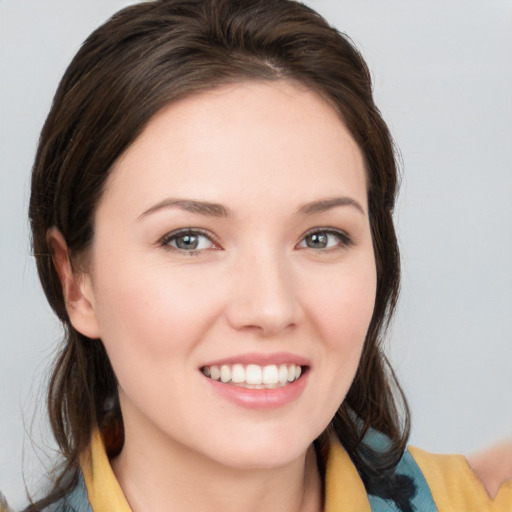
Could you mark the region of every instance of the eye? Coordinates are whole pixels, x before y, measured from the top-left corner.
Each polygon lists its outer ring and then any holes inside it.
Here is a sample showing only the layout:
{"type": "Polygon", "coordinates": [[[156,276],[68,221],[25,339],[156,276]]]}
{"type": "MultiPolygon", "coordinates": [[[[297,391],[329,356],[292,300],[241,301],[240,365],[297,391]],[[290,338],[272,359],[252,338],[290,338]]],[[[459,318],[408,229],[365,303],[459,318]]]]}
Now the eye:
{"type": "Polygon", "coordinates": [[[187,252],[193,254],[199,251],[218,248],[210,235],[199,230],[187,229],[177,231],[173,232],[163,237],[160,243],[163,246],[172,250],[187,252]]]}
{"type": "Polygon", "coordinates": [[[338,247],[342,248],[345,247],[349,247],[354,244],[350,236],[343,232],[338,230],[328,229],[316,229],[318,230],[311,231],[306,234],[303,239],[298,245],[297,247],[315,249],[319,250],[326,249],[332,249],[338,247]]]}

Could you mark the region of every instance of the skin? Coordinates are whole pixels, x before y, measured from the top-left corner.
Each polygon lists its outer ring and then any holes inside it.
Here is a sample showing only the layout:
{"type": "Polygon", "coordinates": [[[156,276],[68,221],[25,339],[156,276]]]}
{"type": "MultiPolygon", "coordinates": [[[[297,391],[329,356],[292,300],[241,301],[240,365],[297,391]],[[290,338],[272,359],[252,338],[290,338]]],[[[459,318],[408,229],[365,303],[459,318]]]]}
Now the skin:
{"type": "Polygon", "coordinates": [[[126,436],[125,447],[111,464],[134,512],[145,510],[162,511],[319,511],[322,506],[322,492],[312,442],[326,427],[345,396],[355,375],[374,305],[376,274],[367,208],[365,172],[362,154],[335,111],[315,94],[287,81],[233,84],[180,101],[159,112],[114,167],[95,215],[95,236],[84,274],[71,273],[63,239],[55,230],[51,235],[71,321],[86,336],[103,340],[118,380],[126,436]],[[219,395],[199,368],[213,361],[247,355],[271,357],[278,352],[307,360],[307,380],[299,396],[277,407],[246,407],[219,395]],[[229,216],[206,215],[172,203],[176,198],[222,204],[229,216]],[[183,228],[200,229],[199,248],[194,252],[179,248],[174,233],[183,228]],[[311,229],[323,236],[327,246],[312,245],[311,229]]]}
{"type": "Polygon", "coordinates": [[[512,480],[512,438],[496,444],[469,457],[468,460],[470,466],[485,486],[490,497],[494,498],[498,493],[500,486],[504,483],[512,480]]]}

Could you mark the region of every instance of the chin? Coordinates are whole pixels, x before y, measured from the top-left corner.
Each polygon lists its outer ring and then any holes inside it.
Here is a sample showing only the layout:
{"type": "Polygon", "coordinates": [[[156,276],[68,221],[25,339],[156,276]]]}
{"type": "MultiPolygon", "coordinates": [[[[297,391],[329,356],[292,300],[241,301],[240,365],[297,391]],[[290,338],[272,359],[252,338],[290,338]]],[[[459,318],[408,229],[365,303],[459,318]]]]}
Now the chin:
{"type": "Polygon", "coordinates": [[[227,438],[215,445],[210,443],[210,447],[216,446],[215,454],[211,454],[218,462],[226,466],[242,470],[269,469],[285,466],[304,457],[316,436],[295,435],[291,436],[288,430],[275,436],[272,432],[259,433],[261,435],[233,436],[227,438]]]}

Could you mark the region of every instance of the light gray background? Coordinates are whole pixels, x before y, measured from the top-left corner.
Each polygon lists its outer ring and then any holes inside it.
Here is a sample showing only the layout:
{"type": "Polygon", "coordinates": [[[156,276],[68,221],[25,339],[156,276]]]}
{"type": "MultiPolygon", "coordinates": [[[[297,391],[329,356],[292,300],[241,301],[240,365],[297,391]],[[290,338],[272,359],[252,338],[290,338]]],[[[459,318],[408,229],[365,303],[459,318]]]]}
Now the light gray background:
{"type": "MultiPolygon", "coordinates": [[[[508,0],[385,0],[309,0],[310,4],[353,39],[368,61],[374,77],[377,100],[402,152],[405,170],[397,217],[404,272],[401,301],[391,340],[391,356],[410,400],[413,418],[412,443],[432,451],[468,453],[498,439],[512,435],[512,93],[512,2],[508,0]]],[[[0,487],[16,507],[23,502],[22,460],[27,481],[32,487],[53,455],[43,415],[44,404],[41,384],[60,332],[40,291],[29,249],[26,213],[30,169],[39,132],[63,70],[89,32],[119,8],[131,2],[117,0],[0,0],[0,156],[1,262],[0,311],[3,333],[0,356],[0,487]]]]}

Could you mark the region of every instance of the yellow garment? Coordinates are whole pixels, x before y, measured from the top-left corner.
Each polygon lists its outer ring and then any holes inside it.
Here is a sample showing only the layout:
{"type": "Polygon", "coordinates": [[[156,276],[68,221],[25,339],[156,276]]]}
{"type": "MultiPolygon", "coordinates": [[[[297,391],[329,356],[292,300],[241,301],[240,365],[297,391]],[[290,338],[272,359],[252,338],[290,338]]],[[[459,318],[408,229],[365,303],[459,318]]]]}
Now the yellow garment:
{"type": "Polygon", "coordinates": [[[505,482],[501,486],[495,498],[491,499],[482,483],[471,469],[465,457],[457,455],[438,455],[429,453],[412,446],[409,451],[420,468],[431,490],[435,502],[439,512],[512,512],[512,481],[505,482]]]}
{"type": "MultiPolygon", "coordinates": [[[[495,499],[491,499],[482,484],[470,468],[464,457],[455,455],[433,455],[417,448],[410,448],[410,453],[421,470],[427,482],[439,512],[512,512],[512,481],[502,485],[495,499]]],[[[325,487],[325,512],[371,512],[371,507],[362,481],[354,465],[339,442],[334,441],[331,445],[327,463],[325,487]]],[[[116,479],[107,456],[98,430],[95,429],[89,450],[81,457],[81,467],[90,503],[94,512],[132,512],[130,507],[116,479]]]]}
{"type": "Polygon", "coordinates": [[[325,512],[355,511],[360,512],[371,512],[371,508],[364,485],[355,467],[344,448],[338,442],[332,442],[330,448],[327,462],[325,482],[325,512]]]}
{"type": "Polygon", "coordinates": [[[94,512],[132,512],[130,507],[119,485],[111,467],[100,436],[99,430],[95,429],[91,442],[90,449],[84,453],[80,460],[80,464],[86,487],[89,501],[94,512]]]}

